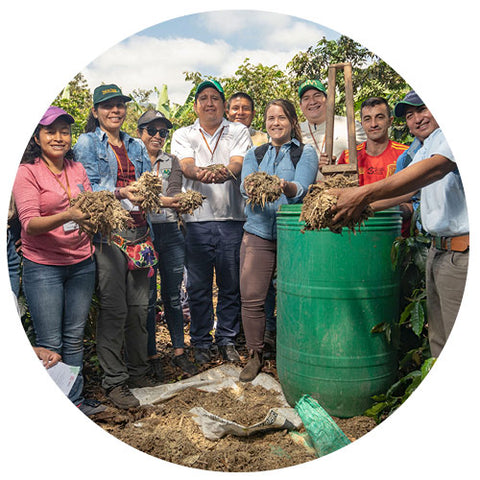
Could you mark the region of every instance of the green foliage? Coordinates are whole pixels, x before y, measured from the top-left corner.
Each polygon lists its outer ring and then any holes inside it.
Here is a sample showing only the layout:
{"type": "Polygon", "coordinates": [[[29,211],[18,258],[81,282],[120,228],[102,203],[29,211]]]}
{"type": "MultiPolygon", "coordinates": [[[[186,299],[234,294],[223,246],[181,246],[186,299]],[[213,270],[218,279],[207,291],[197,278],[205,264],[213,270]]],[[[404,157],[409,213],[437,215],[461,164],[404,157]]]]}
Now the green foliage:
{"type": "Polygon", "coordinates": [[[399,237],[392,246],[391,258],[393,266],[401,271],[401,282],[402,312],[398,321],[391,325],[383,322],[372,329],[372,333],[381,333],[386,335],[387,341],[392,342],[400,358],[396,381],[385,393],[373,397],[374,403],[372,407],[366,411],[365,415],[372,417],[379,422],[392,413],[407,399],[425,377],[434,362],[429,350],[427,326],[426,306],[425,273],[426,256],[430,243],[430,239],[421,233],[415,232],[407,238],[399,237]]]}

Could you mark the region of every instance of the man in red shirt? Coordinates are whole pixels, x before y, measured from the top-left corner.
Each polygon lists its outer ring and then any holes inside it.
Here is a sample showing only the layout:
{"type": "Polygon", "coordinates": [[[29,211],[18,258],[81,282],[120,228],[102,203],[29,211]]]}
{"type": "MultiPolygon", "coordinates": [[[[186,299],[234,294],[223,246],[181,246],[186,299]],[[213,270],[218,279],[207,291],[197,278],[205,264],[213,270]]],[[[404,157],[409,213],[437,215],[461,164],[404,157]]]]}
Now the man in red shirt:
{"type": "MultiPolygon", "coordinates": [[[[371,97],[362,102],[360,113],[362,126],[367,136],[367,141],[357,145],[357,158],[360,186],[372,183],[392,175],[395,171],[397,159],[409,146],[390,140],[389,139],[389,129],[392,123],[393,119],[390,108],[386,100],[381,97],[371,97]]],[[[349,153],[346,149],[341,155],[337,163],[342,164],[349,163],[349,153]]]]}

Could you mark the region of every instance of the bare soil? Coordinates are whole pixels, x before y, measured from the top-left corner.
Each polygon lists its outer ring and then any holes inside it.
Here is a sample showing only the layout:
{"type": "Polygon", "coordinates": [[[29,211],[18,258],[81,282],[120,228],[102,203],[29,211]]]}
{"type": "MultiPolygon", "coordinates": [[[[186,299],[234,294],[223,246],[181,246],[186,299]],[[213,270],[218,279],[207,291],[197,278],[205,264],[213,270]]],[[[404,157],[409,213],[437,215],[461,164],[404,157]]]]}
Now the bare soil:
{"type": "MultiPolygon", "coordinates": [[[[207,440],[189,413],[190,408],[200,406],[212,413],[246,426],[252,425],[264,419],[269,409],[281,405],[276,393],[250,384],[241,385],[243,402],[239,403],[238,396],[226,389],[218,393],[209,393],[194,389],[188,389],[171,399],[159,404],[126,410],[118,409],[107,400],[101,387],[99,370],[87,362],[85,369],[87,395],[105,402],[107,410],[91,418],[107,432],[129,445],[150,455],[175,464],[205,470],[229,472],[251,472],[277,469],[307,462],[317,458],[313,449],[308,447],[303,440],[306,434],[303,426],[299,432],[273,431],[249,437],[239,437],[228,435],[216,441],[207,440]]],[[[162,361],[166,382],[175,382],[188,376],[170,364],[172,348],[166,324],[160,322],[157,327],[157,348],[162,361]]],[[[376,424],[371,418],[361,416],[348,419],[333,419],[350,440],[354,441],[372,430],[376,424]]],[[[275,359],[266,361],[262,371],[278,379],[275,366],[275,359]]],[[[217,354],[210,365],[202,367],[202,371],[219,365],[222,361],[217,354]]],[[[240,345],[238,349],[242,357],[242,365],[246,363],[246,349],[240,345]]],[[[188,324],[185,328],[187,343],[188,337],[188,324]]]]}

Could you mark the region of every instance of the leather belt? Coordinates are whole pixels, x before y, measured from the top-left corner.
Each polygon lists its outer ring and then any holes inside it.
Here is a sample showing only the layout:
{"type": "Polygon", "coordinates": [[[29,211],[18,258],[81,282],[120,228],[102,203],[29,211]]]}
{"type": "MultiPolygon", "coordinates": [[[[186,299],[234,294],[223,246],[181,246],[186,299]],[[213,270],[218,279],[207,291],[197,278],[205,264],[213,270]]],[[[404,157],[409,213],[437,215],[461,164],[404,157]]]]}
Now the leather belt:
{"type": "Polygon", "coordinates": [[[433,244],[436,248],[441,250],[462,252],[466,251],[469,247],[469,234],[465,235],[452,237],[433,237],[433,244]]]}

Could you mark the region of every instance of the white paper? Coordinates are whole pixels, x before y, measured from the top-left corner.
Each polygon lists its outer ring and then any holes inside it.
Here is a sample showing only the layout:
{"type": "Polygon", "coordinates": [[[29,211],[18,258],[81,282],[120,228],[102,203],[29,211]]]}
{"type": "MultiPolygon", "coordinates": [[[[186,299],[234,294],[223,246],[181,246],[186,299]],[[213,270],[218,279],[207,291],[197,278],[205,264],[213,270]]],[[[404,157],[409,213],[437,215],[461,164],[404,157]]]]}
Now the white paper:
{"type": "Polygon", "coordinates": [[[76,366],[71,366],[66,364],[62,362],[58,362],[57,364],[47,369],[47,371],[51,377],[63,392],[66,395],[68,395],[80,371],[80,367],[76,366]]]}

